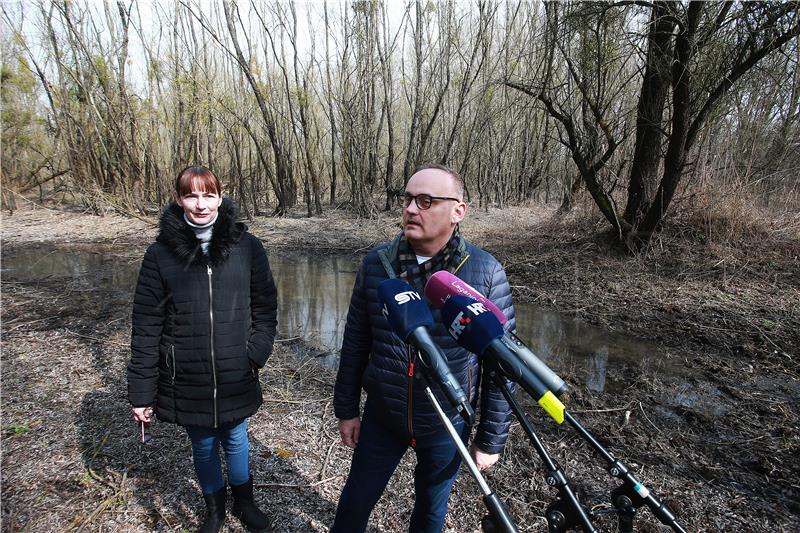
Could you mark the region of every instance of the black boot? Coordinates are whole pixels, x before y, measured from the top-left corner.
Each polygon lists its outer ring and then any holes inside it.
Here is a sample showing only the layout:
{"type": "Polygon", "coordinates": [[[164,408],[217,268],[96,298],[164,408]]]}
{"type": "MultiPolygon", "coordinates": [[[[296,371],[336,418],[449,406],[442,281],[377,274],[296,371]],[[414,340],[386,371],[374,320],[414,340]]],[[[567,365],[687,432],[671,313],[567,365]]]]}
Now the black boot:
{"type": "Polygon", "coordinates": [[[234,499],[234,503],[232,509],[232,514],[237,517],[248,530],[252,533],[261,533],[266,531],[271,527],[267,516],[257,508],[254,502],[252,476],[248,481],[241,485],[231,485],[232,494],[234,499]]]}
{"type": "Polygon", "coordinates": [[[196,533],[218,533],[224,522],[226,511],[226,503],[227,491],[225,486],[221,489],[213,494],[202,494],[206,504],[206,518],[196,533]]]}

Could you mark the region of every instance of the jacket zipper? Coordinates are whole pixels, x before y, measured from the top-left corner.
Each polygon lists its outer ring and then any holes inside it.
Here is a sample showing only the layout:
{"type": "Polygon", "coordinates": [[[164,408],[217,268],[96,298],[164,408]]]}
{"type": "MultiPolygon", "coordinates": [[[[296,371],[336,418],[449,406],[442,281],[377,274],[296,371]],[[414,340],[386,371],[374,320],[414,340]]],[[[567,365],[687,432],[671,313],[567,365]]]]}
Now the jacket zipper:
{"type": "Polygon", "coordinates": [[[214,416],[213,427],[218,428],[217,397],[217,380],[214,349],[214,328],[213,305],[212,271],[211,265],[207,265],[207,269],[209,285],[209,304],[210,326],[210,350],[212,370],[213,386],[213,406],[214,416]]]}
{"type": "Polygon", "coordinates": [[[413,432],[413,390],[414,368],[416,357],[416,351],[413,347],[409,345],[409,362],[408,379],[408,404],[407,419],[409,435],[411,436],[411,442],[412,448],[416,444],[413,432]]]}
{"type": "Polygon", "coordinates": [[[468,402],[471,403],[472,401],[472,365],[468,363],[467,370],[467,394],[468,402]]]}

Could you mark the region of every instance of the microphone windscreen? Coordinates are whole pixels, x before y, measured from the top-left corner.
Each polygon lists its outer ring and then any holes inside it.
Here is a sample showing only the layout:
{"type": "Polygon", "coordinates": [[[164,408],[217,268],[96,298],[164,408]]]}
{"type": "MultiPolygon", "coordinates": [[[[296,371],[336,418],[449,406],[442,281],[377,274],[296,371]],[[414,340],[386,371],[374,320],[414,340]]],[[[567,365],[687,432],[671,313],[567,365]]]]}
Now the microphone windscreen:
{"type": "Polygon", "coordinates": [[[383,281],[378,287],[378,299],[383,313],[394,332],[406,341],[411,332],[420,327],[429,327],[433,325],[433,317],[427,305],[411,285],[396,278],[383,281]]]}
{"type": "Polygon", "coordinates": [[[487,309],[491,311],[503,326],[508,320],[501,310],[490,300],[464,281],[448,271],[439,271],[432,275],[432,276],[426,284],[424,289],[425,295],[434,307],[438,309],[442,309],[447,300],[452,296],[459,295],[465,296],[473,299],[483,304],[487,309]]]}
{"type": "Polygon", "coordinates": [[[456,295],[448,298],[442,310],[442,318],[445,326],[450,334],[460,346],[473,353],[482,354],[493,340],[503,337],[504,333],[503,327],[495,316],[480,302],[470,298],[456,295]]]}

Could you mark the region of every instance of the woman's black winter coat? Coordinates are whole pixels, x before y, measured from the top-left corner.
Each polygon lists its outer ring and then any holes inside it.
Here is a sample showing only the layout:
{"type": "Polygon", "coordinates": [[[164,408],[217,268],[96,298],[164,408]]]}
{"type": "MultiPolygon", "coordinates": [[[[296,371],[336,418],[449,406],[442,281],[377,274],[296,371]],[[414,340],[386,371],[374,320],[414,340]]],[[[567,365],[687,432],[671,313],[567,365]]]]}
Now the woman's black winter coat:
{"type": "Polygon", "coordinates": [[[277,295],[267,257],[261,242],[247,231],[244,224],[236,222],[237,209],[229,199],[223,199],[206,256],[194,232],[184,219],[182,207],[172,202],[161,215],[159,236],[146,252],[139,275],[134,300],[132,322],[132,355],[128,368],[128,393],[130,403],[135,407],[153,406],[158,419],[186,426],[217,427],[241,420],[254,414],[263,401],[257,373],[271,353],[277,324],[277,295]]]}

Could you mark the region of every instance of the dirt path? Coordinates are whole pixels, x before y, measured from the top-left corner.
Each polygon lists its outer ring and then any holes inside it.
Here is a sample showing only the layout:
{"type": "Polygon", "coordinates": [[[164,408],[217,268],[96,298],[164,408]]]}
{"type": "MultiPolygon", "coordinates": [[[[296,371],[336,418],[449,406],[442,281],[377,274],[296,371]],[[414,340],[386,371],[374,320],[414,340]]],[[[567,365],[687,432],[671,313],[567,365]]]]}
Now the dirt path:
{"type": "MultiPolygon", "coordinates": [[[[800,240],[759,234],[746,241],[720,245],[695,234],[679,247],[668,235],[647,253],[633,257],[613,251],[602,238],[583,238],[592,228],[582,221],[553,222],[550,211],[513,210],[471,213],[463,234],[494,252],[505,263],[517,300],[534,302],[611,329],[658,341],[669,357],[685,368],[680,377],[661,379],[623,367],[624,390],[599,394],[574,386],[566,406],[614,453],[627,462],[654,493],[666,501],[689,531],[800,531],[798,350],[800,339],[800,240]]],[[[157,423],[152,447],[138,444],[125,398],[124,368],[128,355],[130,294],[53,276],[33,282],[2,281],[2,531],[192,531],[203,511],[191,467],[189,441],[177,427],[157,423]]],[[[279,343],[263,377],[266,404],[251,423],[254,471],[260,502],[276,519],[276,531],[327,531],[349,462],[349,453],[339,445],[331,404],[334,372],[316,363],[317,348],[293,341],[279,343]]],[[[25,209],[3,219],[3,258],[25,251],[103,247],[116,253],[120,261],[137,263],[155,228],[142,220],[44,209],[25,209]]],[[[321,219],[259,219],[249,225],[271,250],[359,254],[397,231],[393,215],[362,222],[343,212],[331,212],[321,219]]],[[[522,531],[546,531],[543,511],[554,495],[544,482],[538,458],[516,424],[501,464],[489,476],[489,483],[507,502],[522,531]]],[[[604,531],[615,531],[607,494],[616,485],[588,446],[569,427],[556,427],[531,410],[531,417],[552,455],[559,460],[584,501],[599,514],[595,524],[604,531]]],[[[372,531],[404,531],[412,500],[412,462],[408,457],[373,514],[372,531]]],[[[475,532],[483,509],[475,483],[463,472],[452,496],[447,532],[475,532]]],[[[637,531],[664,530],[645,508],[637,520],[637,531]]],[[[242,531],[233,519],[228,521],[226,531],[242,531]]]]}

